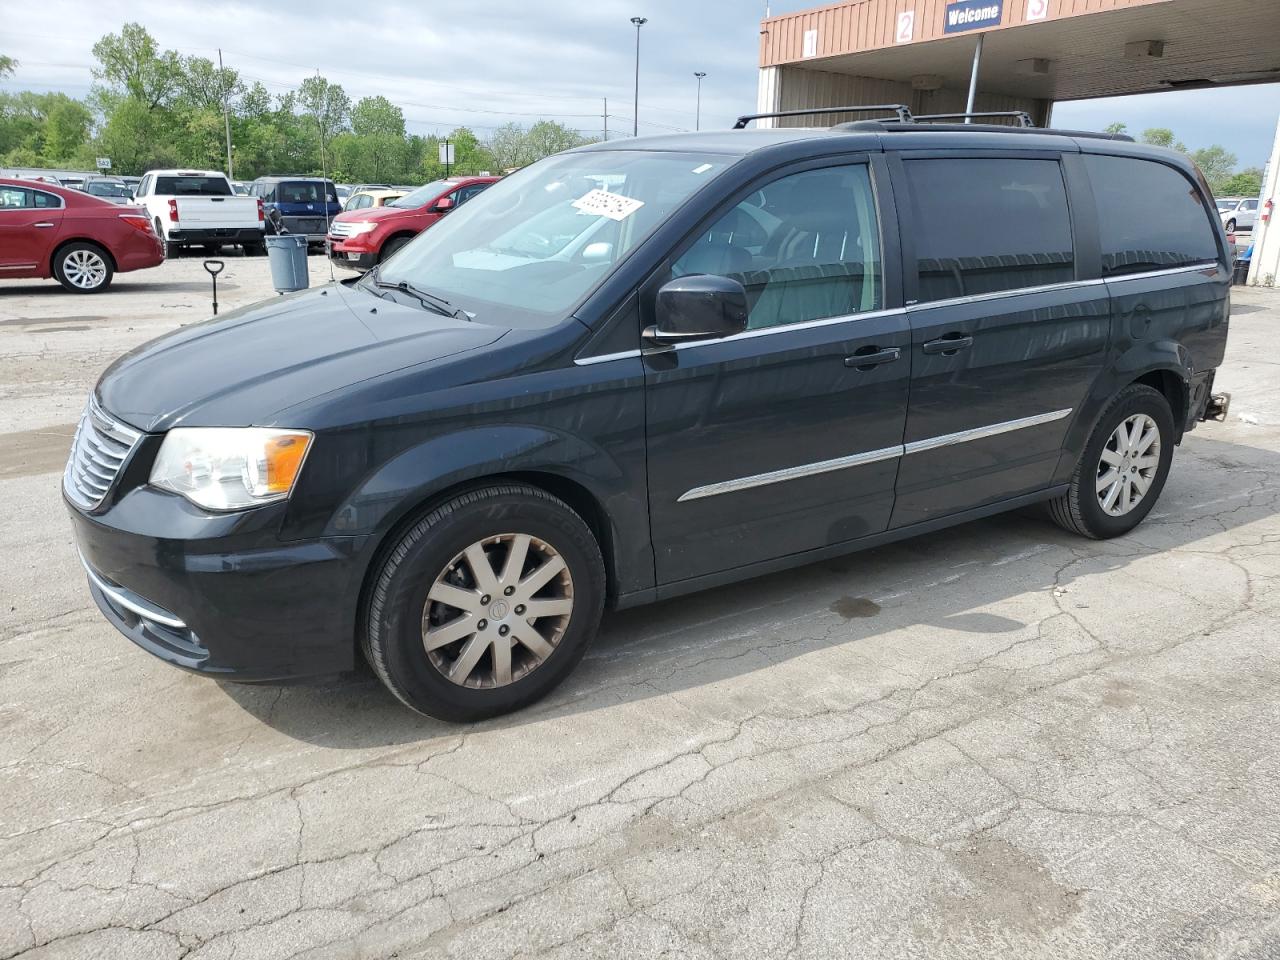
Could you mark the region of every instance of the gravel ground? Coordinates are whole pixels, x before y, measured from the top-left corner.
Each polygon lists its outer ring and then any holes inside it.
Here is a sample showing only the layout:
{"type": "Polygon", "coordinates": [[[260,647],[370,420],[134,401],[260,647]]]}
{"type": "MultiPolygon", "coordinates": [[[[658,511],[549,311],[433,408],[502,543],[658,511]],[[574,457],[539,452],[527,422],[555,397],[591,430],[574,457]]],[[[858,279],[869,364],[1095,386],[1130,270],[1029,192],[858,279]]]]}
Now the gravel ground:
{"type": "MultiPolygon", "coordinates": [[[[1280,396],[1271,346],[1280,323],[1280,292],[1237,288],[1229,354],[1218,383],[1235,394],[1229,423],[1202,425],[1178,450],[1170,483],[1152,516],[1134,535],[1104,544],[1073,538],[1029,513],[997,517],[932,536],[611,617],[578,673],[547,702],[510,718],[459,728],[409,714],[365,675],[323,686],[241,687],[190,677],[153,660],[111,629],[91,605],[59,498],[59,476],[72,426],[99,371],[120,352],[209,312],[208,281],[195,259],[120,278],[104,296],[71,296],[49,281],[0,285],[0,724],[0,957],[178,958],[591,957],[1143,958],[1280,957],[1280,592],[1280,396]]],[[[224,310],[271,295],[266,260],[230,258],[219,290],[224,310]]],[[[328,265],[312,257],[313,283],[328,279],[328,265]]]]}

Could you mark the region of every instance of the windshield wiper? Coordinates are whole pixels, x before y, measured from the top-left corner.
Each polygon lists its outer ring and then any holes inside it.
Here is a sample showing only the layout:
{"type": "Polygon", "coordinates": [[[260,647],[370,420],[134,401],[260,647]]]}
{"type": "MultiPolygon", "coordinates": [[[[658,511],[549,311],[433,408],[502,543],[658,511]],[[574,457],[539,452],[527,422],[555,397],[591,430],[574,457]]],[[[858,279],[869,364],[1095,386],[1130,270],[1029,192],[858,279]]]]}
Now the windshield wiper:
{"type": "Polygon", "coordinates": [[[457,319],[470,320],[471,318],[466,312],[458,308],[454,308],[448,300],[440,296],[416,287],[407,280],[401,280],[394,282],[388,281],[375,277],[373,281],[374,285],[383,289],[393,289],[411,295],[418,299],[423,306],[439,314],[457,319]]]}

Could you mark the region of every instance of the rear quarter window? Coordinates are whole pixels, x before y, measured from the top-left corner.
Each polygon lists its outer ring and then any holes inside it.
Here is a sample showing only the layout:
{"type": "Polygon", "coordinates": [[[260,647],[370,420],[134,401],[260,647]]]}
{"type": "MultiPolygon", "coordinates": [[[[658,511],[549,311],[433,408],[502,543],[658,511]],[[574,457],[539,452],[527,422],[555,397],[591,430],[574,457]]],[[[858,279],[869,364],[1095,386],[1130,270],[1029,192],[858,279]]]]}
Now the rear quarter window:
{"type": "Polygon", "coordinates": [[[1217,261],[1219,254],[1214,223],[1195,184],[1179,170],[1155,161],[1127,157],[1084,155],[1096,204],[1104,275],[1120,275],[1217,261]]]}

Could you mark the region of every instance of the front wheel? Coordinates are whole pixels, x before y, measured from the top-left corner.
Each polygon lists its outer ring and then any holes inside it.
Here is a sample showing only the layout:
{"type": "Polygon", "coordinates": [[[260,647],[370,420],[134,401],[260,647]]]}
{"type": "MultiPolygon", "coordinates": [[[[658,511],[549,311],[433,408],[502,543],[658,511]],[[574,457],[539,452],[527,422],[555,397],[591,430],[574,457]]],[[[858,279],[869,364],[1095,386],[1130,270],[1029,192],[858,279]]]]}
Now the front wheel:
{"type": "Polygon", "coordinates": [[[1164,395],[1150,386],[1134,383],[1119,392],[1099,418],[1075,470],[1067,493],[1048,504],[1051,517],[1065,529],[1097,540],[1123,535],[1138,525],[1152,509],[1165,484],[1171,464],[1175,434],[1173,414],[1164,395]]]}
{"type": "Polygon", "coordinates": [[[78,293],[95,293],[103,291],[110,285],[114,271],[109,257],[103,249],[94,244],[86,242],[75,242],[59,250],[54,259],[53,270],[55,276],[65,289],[78,293]]]}
{"type": "Polygon", "coordinates": [[[386,242],[381,251],[379,262],[383,262],[395,254],[409,242],[410,238],[406,237],[396,237],[386,242]]]}
{"type": "Polygon", "coordinates": [[[1235,232],[1237,224],[1235,218],[1228,220],[1225,226],[1225,232],[1230,233],[1235,232]]]}
{"type": "Polygon", "coordinates": [[[503,483],[464,492],[437,506],[403,535],[386,556],[373,584],[362,639],[365,656],[386,687],[411,709],[446,721],[472,721],[517,710],[544,696],[573,670],[596,633],[605,597],[605,571],[599,547],[588,525],[565,503],[542,490],[522,484],[503,483]]]}

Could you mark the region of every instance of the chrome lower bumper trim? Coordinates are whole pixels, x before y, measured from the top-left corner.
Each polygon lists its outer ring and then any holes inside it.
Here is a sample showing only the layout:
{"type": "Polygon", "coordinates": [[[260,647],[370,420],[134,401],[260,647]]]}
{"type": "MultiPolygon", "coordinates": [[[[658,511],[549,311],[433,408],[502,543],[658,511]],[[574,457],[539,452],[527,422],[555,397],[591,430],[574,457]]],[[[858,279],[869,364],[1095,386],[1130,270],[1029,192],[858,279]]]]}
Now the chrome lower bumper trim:
{"type": "Polygon", "coordinates": [[[79,558],[91,583],[116,604],[147,620],[170,628],[183,630],[188,629],[185,623],[170,613],[123,588],[109,583],[96,573],[81,554],[79,558]]]}

